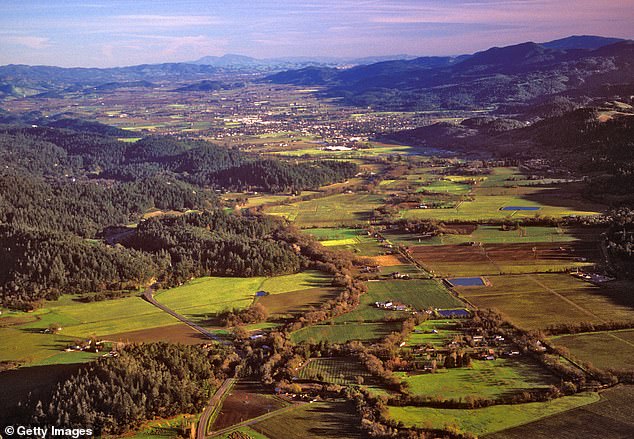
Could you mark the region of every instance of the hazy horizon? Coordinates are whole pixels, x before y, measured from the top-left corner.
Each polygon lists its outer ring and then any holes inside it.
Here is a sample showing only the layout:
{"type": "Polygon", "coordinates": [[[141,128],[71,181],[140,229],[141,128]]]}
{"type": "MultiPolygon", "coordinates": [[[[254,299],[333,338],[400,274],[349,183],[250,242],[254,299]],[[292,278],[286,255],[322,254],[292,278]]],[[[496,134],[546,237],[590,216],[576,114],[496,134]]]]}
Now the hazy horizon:
{"type": "Polygon", "coordinates": [[[110,67],[153,63],[193,61],[205,56],[220,56],[230,53],[258,58],[311,57],[356,58],[405,54],[416,56],[455,55],[475,52],[494,46],[504,46],[528,41],[543,42],[573,35],[596,35],[631,39],[634,35],[634,0],[628,0],[606,4],[590,0],[552,2],[543,0],[448,0],[414,1],[401,0],[373,1],[332,0],[299,2],[263,0],[249,4],[224,1],[189,0],[176,2],[143,0],[135,2],[93,0],[89,2],[50,0],[26,0],[18,4],[2,5],[0,64],[52,65],[66,67],[110,67]]]}

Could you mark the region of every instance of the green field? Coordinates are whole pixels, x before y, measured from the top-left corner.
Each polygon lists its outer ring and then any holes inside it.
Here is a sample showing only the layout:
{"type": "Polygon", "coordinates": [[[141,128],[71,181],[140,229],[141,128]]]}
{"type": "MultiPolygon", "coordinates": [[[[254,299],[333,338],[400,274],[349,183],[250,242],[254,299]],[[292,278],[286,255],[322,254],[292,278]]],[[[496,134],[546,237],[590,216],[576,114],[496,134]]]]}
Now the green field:
{"type": "Polygon", "coordinates": [[[500,358],[490,361],[482,361],[474,360],[471,367],[465,368],[438,369],[435,374],[427,373],[415,375],[399,374],[409,386],[409,392],[414,395],[420,395],[435,396],[448,399],[458,399],[472,396],[493,399],[509,394],[531,389],[544,388],[557,383],[557,379],[535,364],[513,359],[500,358]]]}
{"type": "MultiPolygon", "coordinates": [[[[559,184],[532,186],[514,185],[506,179],[520,177],[516,168],[495,168],[492,174],[484,178],[482,182],[473,188],[471,192],[473,199],[464,201],[454,208],[440,209],[419,209],[405,210],[400,213],[403,218],[417,219],[456,220],[469,221],[491,219],[518,218],[528,218],[538,216],[550,216],[557,217],[573,215],[581,216],[588,215],[595,215],[604,210],[605,206],[582,201],[580,194],[581,187],[575,185],[559,184]],[[499,209],[510,206],[538,207],[539,211],[503,211],[499,209]]],[[[450,193],[454,187],[454,194],[459,194],[458,188],[462,187],[463,194],[466,189],[461,186],[467,186],[456,181],[442,180],[436,184],[450,193]]]]}
{"type": "Polygon", "coordinates": [[[308,380],[317,380],[340,385],[349,385],[358,384],[356,378],[360,376],[366,382],[372,379],[372,375],[358,362],[350,358],[320,358],[316,359],[312,359],[299,371],[298,378],[308,380]]]}
{"type": "Polygon", "coordinates": [[[589,241],[595,241],[599,238],[596,229],[569,229],[557,227],[543,227],[537,226],[523,227],[518,230],[502,231],[499,226],[479,225],[472,234],[444,234],[422,239],[417,234],[406,234],[386,233],[385,235],[390,241],[407,245],[457,245],[469,242],[479,242],[485,244],[501,244],[555,242],[571,242],[580,240],[589,241]]]}
{"type": "Polygon", "coordinates": [[[587,392],[560,398],[547,402],[539,402],[511,405],[500,405],[477,409],[439,409],[424,407],[389,407],[389,416],[397,421],[401,421],[407,426],[418,426],[428,428],[444,428],[450,426],[455,426],[462,431],[478,435],[482,435],[499,431],[535,421],[542,418],[577,408],[598,401],[600,396],[596,393],[587,392]]]}
{"type": "Polygon", "coordinates": [[[192,320],[204,324],[214,315],[225,310],[245,308],[252,304],[257,291],[263,290],[271,294],[286,293],[299,290],[329,286],[331,278],[321,272],[313,271],[307,271],[297,274],[267,278],[263,277],[245,278],[231,278],[207,277],[196,279],[180,287],[162,291],[155,295],[156,300],[192,320]]]}
{"type": "Polygon", "coordinates": [[[564,323],[619,321],[627,321],[634,320],[634,297],[627,293],[631,290],[631,284],[626,282],[613,282],[601,287],[583,281],[566,274],[538,274],[526,275],[488,276],[492,286],[477,288],[455,287],[461,294],[479,308],[489,308],[497,310],[504,318],[525,329],[544,329],[549,326],[564,323]]]}
{"type": "Polygon", "coordinates": [[[357,438],[364,437],[358,426],[359,420],[352,402],[344,401],[330,401],[326,402],[317,402],[304,405],[265,420],[250,427],[271,439],[303,439],[322,438],[326,439],[357,438]]]}
{"type": "Polygon", "coordinates": [[[428,320],[415,327],[414,331],[407,340],[407,346],[426,345],[430,344],[435,347],[444,347],[453,337],[462,333],[456,327],[456,321],[452,320],[428,320]],[[435,329],[436,333],[433,332],[435,329]]]}
{"type": "Polygon", "coordinates": [[[435,280],[429,280],[410,279],[412,280],[394,280],[374,282],[368,282],[368,292],[361,296],[359,305],[355,310],[332,319],[335,323],[354,322],[373,322],[406,318],[409,313],[405,311],[392,311],[376,308],[375,302],[395,301],[410,306],[420,311],[432,308],[449,308],[464,307],[463,303],[453,296],[435,280]]]}
{"type": "Polygon", "coordinates": [[[132,435],[125,436],[134,439],[168,439],[181,437],[179,433],[180,428],[193,422],[195,424],[199,416],[197,416],[182,414],[169,419],[161,419],[150,421],[146,423],[132,435]]]}
{"type": "Polygon", "coordinates": [[[363,229],[349,228],[312,228],[308,229],[304,229],[303,231],[315,237],[320,241],[324,241],[341,240],[355,238],[362,234],[366,234],[363,229]]]}
{"type": "Polygon", "coordinates": [[[634,406],[631,402],[634,398],[634,386],[624,386],[620,385],[601,392],[601,400],[597,402],[551,416],[510,429],[501,431],[486,437],[492,439],[547,439],[551,438],[566,439],[582,439],[631,438],[634,430],[634,406]]]}
{"type": "Polygon", "coordinates": [[[326,340],[332,343],[344,343],[351,340],[370,341],[374,341],[382,338],[394,331],[399,331],[401,326],[398,322],[392,323],[381,322],[375,323],[325,324],[311,326],[303,328],[293,333],[291,337],[292,341],[296,343],[300,343],[305,341],[315,343],[326,340]]]}
{"type": "Polygon", "coordinates": [[[429,184],[419,187],[419,191],[424,191],[436,193],[446,193],[454,195],[462,195],[467,194],[471,190],[471,186],[467,184],[461,183],[447,179],[443,179],[439,180],[435,180],[429,184]]]}
{"type": "Polygon", "coordinates": [[[367,224],[373,210],[383,205],[383,196],[368,194],[338,194],[317,199],[278,206],[270,206],[265,209],[265,213],[284,217],[301,227],[333,227],[343,225],[367,224]]]}
{"type": "Polygon", "coordinates": [[[634,369],[634,364],[631,362],[634,357],[634,330],[622,330],[620,331],[613,331],[586,333],[553,337],[551,340],[555,345],[567,348],[574,357],[599,368],[616,369],[634,369]]]}
{"type": "Polygon", "coordinates": [[[149,328],[172,325],[178,321],[139,297],[131,297],[100,302],[84,303],[78,301],[76,296],[64,295],[58,301],[48,302],[41,308],[32,313],[12,313],[1,318],[0,336],[4,342],[0,346],[0,361],[6,360],[23,361],[29,364],[49,364],[53,362],[65,363],[87,361],[91,356],[81,352],[61,352],[62,349],[75,339],[84,339],[90,336],[100,336],[149,328]],[[47,328],[52,322],[63,326],[59,334],[41,334],[41,330],[47,328]]]}

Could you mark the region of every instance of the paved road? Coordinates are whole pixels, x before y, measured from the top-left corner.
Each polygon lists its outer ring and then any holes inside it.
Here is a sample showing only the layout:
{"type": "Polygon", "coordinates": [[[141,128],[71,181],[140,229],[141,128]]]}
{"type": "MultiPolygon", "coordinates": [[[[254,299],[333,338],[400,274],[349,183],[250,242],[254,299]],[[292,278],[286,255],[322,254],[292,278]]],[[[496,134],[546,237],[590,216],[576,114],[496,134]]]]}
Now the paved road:
{"type": "Polygon", "coordinates": [[[143,294],[144,299],[153,305],[176,318],[207,337],[213,340],[223,344],[228,344],[227,341],[222,339],[217,335],[194,323],[183,316],[164,305],[158,302],[154,297],[154,290],[151,288],[147,288],[143,294]]]}
{"type": "Polygon", "coordinates": [[[235,378],[229,378],[223,382],[223,383],[217,390],[212,397],[202,413],[198,423],[196,437],[198,439],[205,439],[209,422],[217,407],[222,401],[225,395],[233,386],[235,382],[235,378]]]}

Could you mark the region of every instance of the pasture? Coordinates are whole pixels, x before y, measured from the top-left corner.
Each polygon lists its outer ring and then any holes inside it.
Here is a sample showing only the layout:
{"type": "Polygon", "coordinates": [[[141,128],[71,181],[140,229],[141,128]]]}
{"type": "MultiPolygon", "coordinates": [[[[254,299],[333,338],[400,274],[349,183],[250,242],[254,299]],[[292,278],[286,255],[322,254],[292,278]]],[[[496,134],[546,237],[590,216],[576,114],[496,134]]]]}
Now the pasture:
{"type": "Polygon", "coordinates": [[[414,331],[407,340],[407,346],[431,345],[436,348],[445,346],[455,336],[462,334],[462,333],[456,326],[456,322],[452,320],[428,320],[415,327],[414,331]]]}
{"type": "Polygon", "coordinates": [[[464,307],[463,303],[452,295],[436,281],[412,279],[413,280],[396,280],[373,282],[368,282],[368,292],[361,296],[359,305],[355,310],[332,319],[335,323],[368,322],[384,321],[398,319],[405,319],[409,313],[404,311],[394,311],[377,308],[374,302],[382,302],[391,301],[395,303],[399,303],[420,311],[432,308],[443,308],[464,307]]]}
{"type": "Polygon", "coordinates": [[[374,210],[384,204],[382,196],[370,194],[337,194],[317,199],[278,206],[270,206],[265,208],[265,213],[284,217],[302,228],[313,227],[331,227],[355,225],[368,223],[374,210]]]}
{"type": "Polygon", "coordinates": [[[320,272],[314,271],[307,271],[297,274],[267,278],[263,277],[244,278],[206,277],[195,279],[182,286],[162,291],[155,295],[156,300],[192,320],[202,324],[209,324],[211,319],[218,313],[227,310],[245,308],[252,304],[257,291],[263,290],[271,294],[277,294],[306,289],[328,286],[331,278],[320,272]]]}
{"type": "Polygon", "coordinates": [[[347,438],[351,439],[365,437],[359,427],[359,420],[354,408],[354,404],[350,401],[327,401],[307,404],[254,424],[251,428],[263,434],[269,439],[334,439],[347,438]]]}
{"type": "Polygon", "coordinates": [[[485,436],[489,439],[524,439],[528,438],[547,439],[556,437],[562,439],[603,439],[607,437],[627,439],[631,437],[634,430],[634,407],[631,402],[634,398],[634,387],[620,385],[601,392],[599,401],[551,416],[513,428],[485,436]]]}
{"type": "Polygon", "coordinates": [[[398,374],[409,386],[409,393],[416,395],[436,396],[440,398],[451,399],[465,398],[469,396],[493,399],[528,390],[548,387],[559,382],[555,376],[549,374],[542,368],[535,364],[517,359],[499,358],[495,360],[487,361],[473,360],[471,367],[466,367],[446,369],[438,369],[434,374],[428,373],[410,375],[403,373],[398,374]]]}
{"type": "Polygon", "coordinates": [[[389,416],[396,421],[401,421],[407,426],[418,426],[428,428],[441,428],[453,426],[461,431],[469,432],[478,436],[496,432],[521,425],[599,401],[599,394],[592,392],[586,392],[555,399],[551,401],[511,405],[499,405],[476,409],[440,409],[425,407],[389,407],[389,416]]]}
{"type": "Polygon", "coordinates": [[[569,350],[573,357],[585,362],[593,365],[598,368],[615,369],[634,369],[634,364],[631,362],[634,357],[634,330],[621,330],[617,331],[611,331],[587,333],[559,336],[551,338],[553,344],[564,347],[569,350]]]}
{"type": "Polygon", "coordinates": [[[345,343],[350,340],[369,341],[376,341],[390,334],[391,332],[400,330],[400,322],[379,322],[377,323],[359,323],[323,324],[306,327],[292,333],[291,340],[296,343],[307,342],[314,343],[318,343],[322,341],[327,341],[331,343],[345,343]]]}
{"type": "Polygon", "coordinates": [[[105,335],[173,325],[179,322],[139,297],[131,297],[100,302],[84,303],[77,301],[77,296],[65,295],[55,302],[46,302],[44,306],[32,313],[13,313],[10,321],[4,320],[9,317],[0,318],[0,336],[4,342],[0,346],[0,361],[20,361],[32,365],[38,364],[83,362],[94,357],[82,352],[61,352],[65,347],[76,339],[83,339],[93,336],[101,337],[105,335]],[[40,332],[53,323],[61,325],[63,330],[56,334],[46,334],[40,332]]]}
{"type": "Polygon", "coordinates": [[[528,275],[488,276],[492,285],[484,288],[456,287],[457,291],[476,306],[482,309],[490,308],[496,310],[506,319],[524,329],[544,329],[551,325],[566,323],[618,321],[627,321],[634,320],[634,299],[628,293],[632,285],[624,282],[614,282],[600,287],[575,278],[567,274],[535,274],[528,275]]]}

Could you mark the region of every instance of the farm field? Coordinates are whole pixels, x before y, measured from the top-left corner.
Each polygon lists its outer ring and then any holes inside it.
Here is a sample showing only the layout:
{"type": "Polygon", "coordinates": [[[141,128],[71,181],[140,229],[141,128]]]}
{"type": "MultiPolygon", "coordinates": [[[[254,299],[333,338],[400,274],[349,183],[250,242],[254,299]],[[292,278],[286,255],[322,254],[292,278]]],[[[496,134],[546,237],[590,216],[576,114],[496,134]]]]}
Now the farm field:
{"type": "Polygon", "coordinates": [[[309,360],[299,372],[298,378],[305,380],[315,380],[342,385],[349,385],[358,384],[356,377],[362,377],[366,383],[372,381],[372,375],[359,363],[351,358],[345,358],[319,358],[309,360]]]}
{"type": "Polygon", "coordinates": [[[600,258],[598,246],[594,243],[580,242],[569,242],[567,243],[529,243],[468,245],[416,246],[410,248],[412,256],[423,265],[439,275],[446,276],[462,276],[529,273],[546,272],[561,272],[591,265],[593,260],[600,258]]]}
{"type": "Polygon", "coordinates": [[[211,427],[211,431],[216,431],[279,409],[287,406],[287,403],[274,395],[266,393],[261,383],[241,381],[231,389],[229,393],[224,400],[220,409],[211,427]]]}
{"type": "Polygon", "coordinates": [[[634,357],[634,330],[622,330],[618,331],[611,331],[577,334],[560,336],[551,338],[552,343],[558,346],[564,347],[569,350],[573,357],[593,365],[598,368],[617,369],[634,369],[634,364],[631,362],[634,357]]]}
{"type": "Polygon", "coordinates": [[[316,438],[333,439],[348,438],[352,439],[365,437],[359,428],[359,421],[352,402],[346,401],[314,402],[254,424],[251,428],[271,439],[309,439],[316,438]]]}
{"type": "Polygon", "coordinates": [[[389,407],[389,414],[392,419],[403,422],[407,426],[417,425],[428,428],[442,428],[446,426],[455,426],[461,431],[469,432],[478,436],[496,432],[535,421],[542,418],[560,413],[599,401],[599,393],[587,392],[559,398],[548,402],[539,402],[511,405],[500,405],[476,409],[439,409],[424,407],[389,407]]]}
{"type": "Polygon", "coordinates": [[[414,331],[407,340],[407,345],[410,346],[425,345],[429,344],[435,347],[441,347],[451,340],[452,337],[462,333],[456,327],[456,322],[453,320],[428,320],[415,327],[414,331]],[[435,329],[436,333],[433,332],[435,329]]]}
{"type": "Polygon", "coordinates": [[[104,340],[115,342],[149,342],[159,340],[173,343],[192,344],[198,344],[207,340],[202,334],[183,323],[178,323],[174,325],[118,333],[103,335],[104,340]]]}
{"type": "Polygon", "coordinates": [[[271,294],[276,294],[330,285],[330,278],[322,273],[314,271],[307,271],[298,274],[268,278],[263,277],[243,278],[233,278],[207,277],[196,279],[180,287],[162,291],[155,295],[157,301],[194,321],[204,324],[217,313],[230,309],[246,308],[254,301],[256,291],[263,290],[271,294]]]}
{"type": "Polygon", "coordinates": [[[179,431],[181,426],[186,426],[197,421],[198,415],[195,416],[186,414],[182,414],[172,418],[166,419],[159,419],[147,422],[133,434],[125,437],[136,439],[162,439],[179,438],[179,431]]]}
{"type": "Polygon", "coordinates": [[[299,343],[306,341],[317,343],[321,341],[328,341],[332,343],[344,343],[351,340],[370,341],[374,341],[389,335],[391,332],[400,330],[400,323],[378,322],[380,323],[362,323],[324,324],[305,327],[291,334],[292,342],[299,343]]]}
{"type": "Polygon", "coordinates": [[[398,374],[409,386],[409,392],[414,395],[421,395],[436,396],[448,399],[458,399],[472,396],[493,399],[528,390],[547,387],[558,382],[557,378],[545,372],[543,368],[531,363],[516,359],[499,358],[491,361],[484,361],[474,360],[471,367],[440,369],[433,374],[429,373],[410,375],[403,373],[398,374]]]}
{"type": "Polygon", "coordinates": [[[597,286],[575,278],[567,274],[541,274],[529,275],[490,276],[488,278],[492,285],[487,287],[455,287],[457,291],[476,306],[483,309],[489,308],[497,310],[504,318],[525,329],[544,329],[551,325],[566,323],[618,321],[629,321],[634,319],[633,300],[627,293],[631,287],[627,283],[617,282],[602,286],[597,286]]]}
{"type": "Polygon", "coordinates": [[[344,240],[345,239],[355,238],[362,234],[366,234],[363,229],[351,228],[309,228],[302,231],[313,236],[318,240],[321,241],[344,240]]]}
{"type": "Polygon", "coordinates": [[[375,303],[390,301],[410,306],[417,310],[421,311],[431,308],[449,308],[464,307],[464,303],[453,296],[436,281],[412,279],[413,280],[396,280],[373,282],[368,282],[368,292],[361,296],[359,305],[355,310],[332,319],[335,323],[368,322],[384,321],[394,318],[404,318],[408,313],[404,311],[393,311],[376,308],[375,303]]]}
{"type": "Polygon", "coordinates": [[[397,234],[389,232],[383,233],[389,240],[406,245],[458,245],[470,242],[477,242],[485,244],[545,243],[564,243],[581,240],[587,242],[598,241],[599,235],[597,229],[592,229],[533,226],[522,227],[516,230],[501,230],[500,226],[484,225],[465,225],[464,229],[468,233],[445,234],[421,239],[417,234],[397,234]],[[469,233],[469,228],[476,228],[469,233]]]}
{"type": "Polygon", "coordinates": [[[308,310],[312,307],[317,307],[322,303],[338,295],[339,290],[335,288],[312,288],[310,289],[293,291],[286,293],[271,294],[257,299],[259,303],[263,305],[269,313],[271,318],[284,318],[289,317],[293,314],[297,314],[308,310]]]}
{"type": "Polygon", "coordinates": [[[383,205],[383,197],[378,195],[362,194],[339,194],[313,200],[297,202],[287,205],[265,207],[265,213],[281,216],[293,222],[300,227],[333,227],[343,225],[349,225],[364,224],[368,222],[374,209],[383,205]]]}
{"type": "Polygon", "coordinates": [[[50,363],[55,356],[55,361],[62,363],[83,362],[94,357],[82,352],[60,352],[72,341],[93,336],[101,337],[105,335],[173,325],[179,322],[139,297],[131,297],[100,302],[84,303],[76,301],[77,296],[65,295],[55,302],[46,302],[44,306],[32,313],[13,313],[9,316],[0,318],[0,336],[4,342],[0,345],[0,361],[21,361],[31,365],[50,363]],[[40,332],[53,323],[61,325],[63,330],[56,334],[45,334],[40,332]],[[7,324],[7,319],[17,319],[26,322],[13,325],[7,324]]]}
{"type": "Polygon", "coordinates": [[[602,439],[606,438],[619,439],[631,439],[634,428],[634,406],[630,403],[634,397],[634,387],[621,385],[601,392],[601,399],[597,402],[564,412],[533,422],[485,436],[488,439],[549,439],[555,437],[563,439],[576,439],[580,437],[587,439],[602,439]]]}

